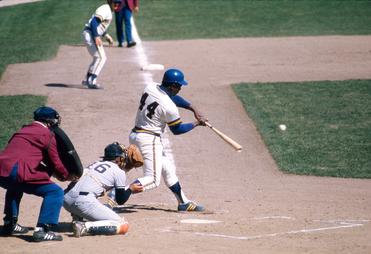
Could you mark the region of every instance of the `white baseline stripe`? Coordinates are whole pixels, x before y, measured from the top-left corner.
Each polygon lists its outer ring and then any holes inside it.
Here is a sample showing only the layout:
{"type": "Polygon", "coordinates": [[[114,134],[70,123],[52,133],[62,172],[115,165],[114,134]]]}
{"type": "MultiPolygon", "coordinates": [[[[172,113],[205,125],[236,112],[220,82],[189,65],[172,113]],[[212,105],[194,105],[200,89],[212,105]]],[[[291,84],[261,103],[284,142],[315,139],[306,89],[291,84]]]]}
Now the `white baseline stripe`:
{"type": "Polygon", "coordinates": [[[256,217],[252,219],[257,220],[262,220],[277,219],[284,219],[291,220],[295,220],[294,218],[286,216],[266,216],[264,217],[256,217]]]}
{"type": "Polygon", "coordinates": [[[274,233],[268,234],[264,234],[253,236],[234,236],[219,234],[196,232],[194,234],[198,235],[216,237],[227,238],[241,240],[251,240],[264,238],[273,237],[291,234],[308,233],[316,232],[321,231],[332,230],[344,228],[350,228],[363,226],[363,224],[350,224],[346,223],[346,225],[342,225],[329,227],[316,228],[310,229],[306,229],[296,230],[285,232],[274,233]]]}
{"type": "MultiPolygon", "coordinates": [[[[265,238],[274,237],[293,234],[308,233],[316,232],[321,231],[333,230],[347,228],[351,228],[364,226],[365,225],[360,223],[338,222],[341,225],[336,225],[328,227],[324,227],[308,229],[295,230],[284,232],[280,232],[268,234],[264,234],[252,236],[236,236],[220,234],[213,233],[197,232],[182,231],[174,230],[167,228],[161,231],[162,232],[188,233],[202,236],[215,237],[232,239],[239,240],[252,240],[265,238]]],[[[368,222],[368,220],[367,220],[363,222],[368,222]]]]}

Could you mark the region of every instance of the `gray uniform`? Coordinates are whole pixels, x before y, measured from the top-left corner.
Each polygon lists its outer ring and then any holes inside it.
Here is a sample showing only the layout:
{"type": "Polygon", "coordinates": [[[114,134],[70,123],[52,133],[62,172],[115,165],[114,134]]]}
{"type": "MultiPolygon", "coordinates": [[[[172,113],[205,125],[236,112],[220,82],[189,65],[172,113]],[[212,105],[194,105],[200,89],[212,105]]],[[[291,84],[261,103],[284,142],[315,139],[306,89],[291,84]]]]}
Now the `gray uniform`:
{"type": "Polygon", "coordinates": [[[86,219],[92,221],[110,220],[121,221],[122,219],[119,215],[112,210],[101,203],[97,198],[104,195],[105,192],[114,189],[125,189],[126,175],[124,171],[119,168],[117,164],[109,161],[97,161],[86,168],[83,175],[79,180],[74,187],[67,192],[64,197],[64,208],[72,214],[86,219]]]}

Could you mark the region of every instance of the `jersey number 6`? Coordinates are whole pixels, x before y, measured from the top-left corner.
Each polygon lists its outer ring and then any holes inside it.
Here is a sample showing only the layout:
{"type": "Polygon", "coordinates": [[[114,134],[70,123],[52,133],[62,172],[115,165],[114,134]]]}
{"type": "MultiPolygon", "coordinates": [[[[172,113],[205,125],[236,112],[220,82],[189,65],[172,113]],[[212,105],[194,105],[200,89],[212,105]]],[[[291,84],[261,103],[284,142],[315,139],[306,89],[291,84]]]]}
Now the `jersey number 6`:
{"type": "MultiPolygon", "coordinates": [[[[146,115],[147,117],[151,119],[155,112],[155,110],[159,104],[156,101],[146,106],[146,110],[149,112],[146,115]]],[[[145,102],[148,97],[148,93],[144,93],[141,98],[140,100],[140,104],[139,109],[140,110],[142,111],[145,105],[146,105],[145,102]]]]}

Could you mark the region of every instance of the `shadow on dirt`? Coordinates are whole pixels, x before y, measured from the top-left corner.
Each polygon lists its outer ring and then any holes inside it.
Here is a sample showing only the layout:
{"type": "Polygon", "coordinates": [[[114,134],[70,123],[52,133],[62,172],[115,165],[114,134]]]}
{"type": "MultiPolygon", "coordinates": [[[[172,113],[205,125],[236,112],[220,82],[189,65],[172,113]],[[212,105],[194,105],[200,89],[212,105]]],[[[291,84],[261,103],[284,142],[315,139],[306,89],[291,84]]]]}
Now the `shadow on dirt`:
{"type": "Polygon", "coordinates": [[[56,83],[48,83],[44,85],[48,87],[65,88],[82,89],[88,89],[80,84],[72,84],[56,83]]]}
{"type": "Polygon", "coordinates": [[[142,205],[125,205],[127,206],[119,207],[119,206],[114,208],[114,211],[118,213],[130,213],[139,212],[136,210],[142,210],[157,211],[161,211],[175,213],[179,212],[176,210],[169,209],[157,207],[142,205]]]}

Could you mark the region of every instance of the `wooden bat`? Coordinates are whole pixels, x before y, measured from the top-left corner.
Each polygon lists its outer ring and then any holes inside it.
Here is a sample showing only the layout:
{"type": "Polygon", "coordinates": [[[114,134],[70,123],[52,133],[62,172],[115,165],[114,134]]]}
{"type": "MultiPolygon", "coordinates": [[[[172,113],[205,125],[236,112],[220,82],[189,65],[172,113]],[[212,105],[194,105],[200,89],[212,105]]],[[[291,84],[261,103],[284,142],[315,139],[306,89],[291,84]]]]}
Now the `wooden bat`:
{"type": "Polygon", "coordinates": [[[220,131],[211,125],[210,123],[206,122],[205,121],[206,126],[207,126],[212,130],[221,138],[227,143],[233,147],[237,152],[241,152],[242,150],[242,146],[232,139],[225,134],[220,131]]]}

